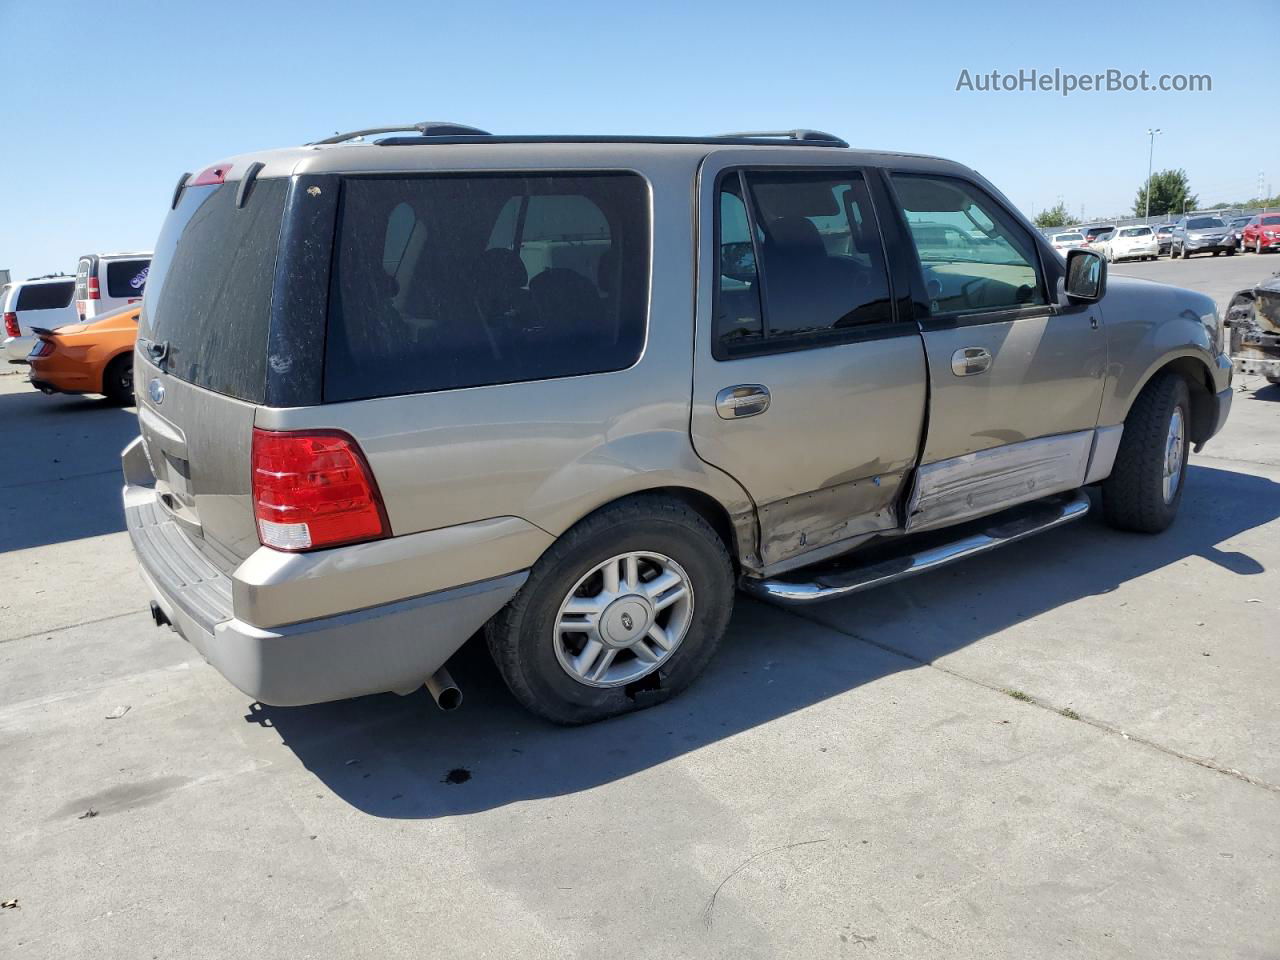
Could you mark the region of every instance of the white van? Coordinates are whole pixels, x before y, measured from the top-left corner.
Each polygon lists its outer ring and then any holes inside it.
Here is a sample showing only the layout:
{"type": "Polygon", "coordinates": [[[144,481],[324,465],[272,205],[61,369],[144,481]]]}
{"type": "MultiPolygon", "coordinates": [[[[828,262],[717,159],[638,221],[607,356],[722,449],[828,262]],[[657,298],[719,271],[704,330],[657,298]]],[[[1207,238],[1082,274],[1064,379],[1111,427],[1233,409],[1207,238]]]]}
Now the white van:
{"type": "Polygon", "coordinates": [[[0,305],[3,315],[4,334],[3,347],[5,359],[12,363],[24,363],[36,339],[32,331],[33,327],[52,329],[65,324],[77,322],[79,317],[72,299],[75,286],[74,278],[67,275],[56,275],[12,283],[6,287],[0,305]]]}
{"type": "Polygon", "coordinates": [[[78,261],[75,279],[75,300],[79,318],[86,321],[117,308],[140,301],[143,295],[152,256],[150,252],[99,254],[84,255],[78,261]]]}

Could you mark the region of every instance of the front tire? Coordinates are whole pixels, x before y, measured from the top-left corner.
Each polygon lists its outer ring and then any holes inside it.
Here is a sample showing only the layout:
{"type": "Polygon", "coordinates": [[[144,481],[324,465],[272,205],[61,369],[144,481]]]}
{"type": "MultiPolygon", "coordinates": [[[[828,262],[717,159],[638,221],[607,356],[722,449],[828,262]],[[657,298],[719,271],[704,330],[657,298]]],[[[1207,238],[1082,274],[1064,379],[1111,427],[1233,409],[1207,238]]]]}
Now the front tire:
{"type": "Polygon", "coordinates": [[[1178,375],[1166,372],[1157,375],[1140,393],[1126,419],[1120,445],[1111,475],[1102,485],[1104,517],[1111,526],[1128,531],[1157,533],[1166,529],[1174,520],[1183,494],[1189,444],[1190,402],[1186,381],[1178,375]]]}
{"type": "Polygon", "coordinates": [[[604,507],[563,535],[534,565],[520,593],[485,627],[492,658],[514,696],[531,712],[564,726],[588,723],[654,705],[682,691],[703,671],[718,646],[732,611],[735,587],[732,563],[721,537],[701,515],[679,500],[658,495],[639,495],[604,507]]]}
{"type": "Polygon", "coordinates": [[[104,368],[103,377],[102,392],[111,402],[122,406],[131,404],[134,400],[132,354],[128,353],[115,358],[104,368]]]}

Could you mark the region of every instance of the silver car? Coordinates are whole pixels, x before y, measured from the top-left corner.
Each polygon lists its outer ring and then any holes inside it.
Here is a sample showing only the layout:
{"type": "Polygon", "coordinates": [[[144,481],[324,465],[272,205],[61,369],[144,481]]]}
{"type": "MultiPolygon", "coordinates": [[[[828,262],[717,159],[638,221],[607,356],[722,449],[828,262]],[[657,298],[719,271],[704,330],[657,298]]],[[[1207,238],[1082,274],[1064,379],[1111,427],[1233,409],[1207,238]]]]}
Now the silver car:
{"type": "Polygon", "coordinates": [[[1183,217],[1174,227],[1171,238],[1171,259],[1190,258],[1193,254],[1209,252],[1215,257],[1222,253],[1231,256],[1235,254],[1237,247],[1235,236],[1220,217],[1200,215],[1183,217]]]}
{"type": "Polygon", "coordinates": [[[991,183],[962,165],[931,157],[860,151],[817,131],[706,137],[503,137],[452,124],[358,131],[326,142],[232,158],[178,183],[148,277],[135,362],[140,436],[124,452],[126,519],[158,624],[170,624],[241,690],[264,703],[291,705],[428,686],[446,708],[461,699],[443,667],[461,644],[480,629],[510,690],[530,710],[559,723],[584,723],[656,703],[688,686],[712,659],[740,589],[776,603],[808,603],[847,595],[1064,524],[1090,509],[1082,487],[1099,483],[1105,519],[1123,529],[1157,533],[1172,522],[1184,490],[1188,445],[1207,442],[1228,416],[1231,371],[1214,302],[1200,293],[1109,275],[1097,252],[1071,249],[1064,260],[991,183]]]}

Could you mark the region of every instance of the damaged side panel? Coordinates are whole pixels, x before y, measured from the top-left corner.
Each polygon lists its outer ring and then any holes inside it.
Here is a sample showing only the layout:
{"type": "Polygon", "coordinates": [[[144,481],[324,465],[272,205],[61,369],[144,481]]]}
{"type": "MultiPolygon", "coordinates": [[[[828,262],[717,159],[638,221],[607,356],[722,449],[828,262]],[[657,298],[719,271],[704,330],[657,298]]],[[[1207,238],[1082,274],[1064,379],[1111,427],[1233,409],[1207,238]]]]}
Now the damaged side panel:
{"type": "Polygon", "coordinates": [[[1093,429],[1009,444],[925,465],[919,468],[909,502],[906,529],[911,532],[952,524],[1061,491],[1081,486],[1084,482],[1093,441],[1093,429]]]}

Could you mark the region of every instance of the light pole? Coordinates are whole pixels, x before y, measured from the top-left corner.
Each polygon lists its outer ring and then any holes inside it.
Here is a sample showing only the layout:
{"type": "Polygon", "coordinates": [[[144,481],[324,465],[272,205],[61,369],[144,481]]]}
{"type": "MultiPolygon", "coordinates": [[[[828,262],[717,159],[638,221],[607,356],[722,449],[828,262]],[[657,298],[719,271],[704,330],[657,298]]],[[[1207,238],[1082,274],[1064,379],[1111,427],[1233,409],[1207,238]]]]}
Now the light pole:
{"type": "Polygon", "coordinates": [[[1162,132],[1160,128],[1149,128],[1147,132],[1150,138],[1149,153],[1148,175],[1146,189],[1146,206],[1144,214],[1144,219],[1149,218],[1151,185],[1152,183],[1152,164],[1154,145],[1154,137],[1162,132]]]}

